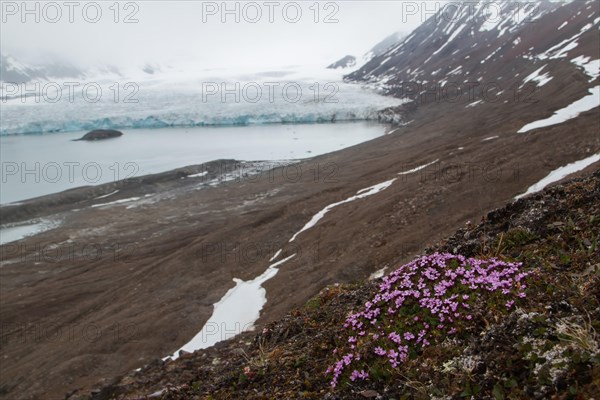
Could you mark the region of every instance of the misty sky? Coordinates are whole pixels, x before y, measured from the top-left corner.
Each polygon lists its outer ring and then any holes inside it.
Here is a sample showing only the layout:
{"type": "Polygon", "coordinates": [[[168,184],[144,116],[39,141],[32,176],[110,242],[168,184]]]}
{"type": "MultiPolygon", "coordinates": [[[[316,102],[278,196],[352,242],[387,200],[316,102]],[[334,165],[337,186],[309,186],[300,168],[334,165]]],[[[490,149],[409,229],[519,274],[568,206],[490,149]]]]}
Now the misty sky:
{"type": "Polygon", "coordinates": [[[383,1],[356,1],[318,2],[316,6],[314,1],[284,2],[228,2],[225,6],[234,13],[224,15],[223,2],[179,1],[150,1],[120,2],[116,8],[113,1],[79,2],[71,8],[62,2],[33,1],[26,3],[30,13],[26,13],[20,1],[6,1],[1,2],[2,18],[0,37],[1,51],[27,63],[36,64],[58,59],[80,67],[111,65],[122,67],[138,67],[148,63],[163,65],[193,65],[205,68],[234,67],[260,67],[298,65],[317,65],[332,62],[347,54],[360,55],[394,31],[410,32],[432,14],[432,10],[445,2],[383,1]],[[301,15],[297,14],[297,4],[301,6],[301,15]],[[128,16],[131,23],[124,23],[128,16]]]}

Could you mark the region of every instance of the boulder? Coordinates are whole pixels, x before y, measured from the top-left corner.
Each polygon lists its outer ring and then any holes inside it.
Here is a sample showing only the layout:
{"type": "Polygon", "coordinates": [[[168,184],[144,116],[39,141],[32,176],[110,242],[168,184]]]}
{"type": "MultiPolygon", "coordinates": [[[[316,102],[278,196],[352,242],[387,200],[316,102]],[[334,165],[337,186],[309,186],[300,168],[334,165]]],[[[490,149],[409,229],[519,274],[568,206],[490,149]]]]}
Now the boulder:
{"type": "Polygon", "coordinates": [[[106,139],[119,137],[123,135],[121,131],[113,130],[97,129],[99,130],[93,130],[87,133],[82,137],[78,139],[75,139],[75,141],[81,141],[79,140],[90,141],[102,140],[106,139]]]}

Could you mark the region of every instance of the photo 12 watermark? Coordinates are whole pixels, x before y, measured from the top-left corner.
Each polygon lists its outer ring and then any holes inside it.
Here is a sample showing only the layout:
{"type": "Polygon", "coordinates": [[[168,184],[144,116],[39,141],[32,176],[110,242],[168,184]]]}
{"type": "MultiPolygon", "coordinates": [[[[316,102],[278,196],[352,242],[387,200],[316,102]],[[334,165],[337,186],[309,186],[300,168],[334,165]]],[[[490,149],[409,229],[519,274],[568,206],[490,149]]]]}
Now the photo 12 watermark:
{"type": "Polygon", "coordinates": [[[92,161],[86,162],[75,161],[23,162],[7,161],[0,163],[0,175],[2,184],[13,183],[29,184],[36,183],[72,183],[79,182],[87,184],[97,184],[101,182],[114,182],[135,177],[139,173],[140,169],[139,165],[135,162],[114,162],[109,164],[92,161]]]}
{"type": "Polygon", "coordinates": [[[203,163],[199,170],[194,170],[193,173],[187,175],[186,178],[194,179],[201,183],[216,183],[228,181],[251,183],[273,183],[277,182],[294,183],[335,183],[339,182],[340,167],[339,163],[333,162],[297,162],[289,161],[270,161],[255,163],[234,163],[224,162],[210,163],[210,167],[203,163]]]}
{"type": "Polygon", "coordinates": [[[540,6],[540,2],[530,1],[477,1],[473,0],[461,1],[401,1],[401,14],[399,19],[403,24],[417,19],[422,23],[431,18],[437,23],[443,22],[450,23],[456,23],[461,20],[467,23],[472,23],[478,21],[491,25],[498,24],[503,21],[511,21],[515,23],[535,23],[541,12],[540,6]]]}
{"type": "Polygon", "coordinates": [[[45,23],[49,24],[66,23],[77,23],[81,22],[95,24],[105,21],[115,23],[132,24],[139,23],[140,2],[123,1],[3,1],[0,4],[0,20],[4,23],[18,22],[23,23],[45,23]]]}
{"type": "Polygon", "coordinates": [[[246,265],[264,262],[267,264],[273,264],[285,258],[282,254],[283,249],[285,249],[285,254],[296,254],[288,263],[292,263],[301,258],[304,257],[314,262],[319,262],[330,258],[340,253],[343,247],[337,241],[318,242],[308,245],[304,245],[294,242],[283,245],[279,242],[261,241],[253,241],[245,242],[233,240],[231,241],[207,242],[202,244],[200,248],[196,251],[194,256],[198,266],[202,266],[226,264],[246,265]]]}
{"type": "Polygon", "coordinates": [[[307,2],[284,1],[202,1],[201,6],[201,23],[217,22],[224,23],[245,23],[249,24],[266,23],[284,23],[295,24],[304,20],[316,23],[331,24],[339,23],[340,3],[329,1],[324,2],[320,1],[307,2]]]}
{"type": "Polygon", "coordinates": [[[304,84],[297,82],[202,82],[201,86],[202,98],[202,103],[216,102],[227,103],[270,103],[270,104],[282,102],[291,103],[307,102],[316,103],[338,103],[339,99],[336,97],[339,92],[339,88],[338,83],[332,82],[304,84]]]}
{"type": "MultiPolygon", "coordinates": [[[[422,183],[436,183],[451,184],[463,182],[468,182],[474,184],[497,184],[503,182],[519,182],[521,179],[521,170],[519,164],[515,164],[502,166],[492,162],[487,163],[483,162],[472,162],[471,161],[450,163],[436,160],[424,165],[408,164],[403,164],[400,169],[399,176],[399,183],[408,182],[416,180],[422,183]]],[[[462,151],[462,148],[458,148],[457,151],[462,151]]]]}
{"type": "Polygon", "coordinates": [[[106,340],[112,343],[131,343],[139,341],[141,339],[138,327],[133,323],[116,323],[107,325],[103,324],[88,323],[84,324],[75,323],[61,324],[24,323],[18,324],[0,322],[0,346],[5,346],[9,344],[37,344],[78,343],[96,343],[102,340],[106,340]]]}
{"type": "Polygon", "coordinates": [[[482,103],[488,103],[492,104],[500,102],[518,104],[534,104],[539,102],[535,95],[539,93],[539,87],[531,82],[517,82],[509,85],[497,80],[493,81],[474,81],[456,82],[446,78],[438,82],[404,81],[386,85],[386,90],[398,97],[408,99],[422,103],[446,103],[455,104],[467,101],[472,106],[482,103]]]}
{"type": "Polygon", "coordinates": [[[29,263],[62,264],[66,262],[75,262],[79,261],[86,264],[98,261],[106,261],[126,263],[134,261],[135,257],[141,255],[140,245],[133,242],[87,242],[77,241],[55,242],[35,242],[28,241],[16,243],[6,243],[0,247],[0,263],[29,263]]]}
{"type": "Polygon", "coordinates": [[[2,82],[0,94],[0,100],[4,103],[11,101],[18,100],[22,103],[57,103],[61,101],[71,103],[79,102],[94,103],[102,102],[125,103],[139,103],[138,97],[139,87],[138,82],[116,82],[102,85],[97,82],[81,82],[73,81],[57,82],[53,81],[45,82],[39,82],[31,81],[22,83],[8,82],[2,82]]]}

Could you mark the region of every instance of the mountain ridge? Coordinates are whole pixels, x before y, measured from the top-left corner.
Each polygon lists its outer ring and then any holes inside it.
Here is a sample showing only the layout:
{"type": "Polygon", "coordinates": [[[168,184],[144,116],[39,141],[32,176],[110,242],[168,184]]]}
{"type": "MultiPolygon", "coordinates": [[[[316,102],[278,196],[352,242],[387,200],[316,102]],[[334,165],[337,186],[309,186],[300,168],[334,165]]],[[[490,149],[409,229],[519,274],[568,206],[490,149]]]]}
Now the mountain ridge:
{"type": "MultiPolygon", "coordinates": [[[[499,22],[485,15],[485,8],[481,2],[476,8],[466,6],[452,8],[449,13],[443,10],[431,17],[398,44],[377,56],[360,68],[345,77],[348,81],[363,82],[380,88],[384,93],[400,97],[414,98],[423,92],[407,93],[406,84],[426,85],[430,83],[438,92],[449,83],[464,84],[468,82],[499,83],[503,79],[502,90],[507,90],[539,68],[542,63],[560,64],[560,60],[568,55],[571,60],[579,56],[588,56],[598,60],[597,37],[597,29],[600,24],[600,12],[596,3],[592,1],[578,1],[562,4],[545,0],[537,3],[517,3],[509,1],[489,3],[502,5],[502,11],[497,18],[499,22]],[[515,17],[512,4],[524,4],[515,17]],[[546,61],[556,56],[557,62],[546,61]],[[550,56],[544,53],[554,49],[550,56]]],[[[551,75],[554,68],[550,68],[551,75]]]]}
{"type": "Polygon", "coordinates": [[[368,51],[360,57],[352,55],[347,55],[335,62],[329,65],[327,68],[332,69],[336,69],[340,68],[344,69],[356,67],[358,68],[372,60],[374,58],[384,53],[384,52],[407,36],[404,32],[396,31],[379,42],[368,51]]]}

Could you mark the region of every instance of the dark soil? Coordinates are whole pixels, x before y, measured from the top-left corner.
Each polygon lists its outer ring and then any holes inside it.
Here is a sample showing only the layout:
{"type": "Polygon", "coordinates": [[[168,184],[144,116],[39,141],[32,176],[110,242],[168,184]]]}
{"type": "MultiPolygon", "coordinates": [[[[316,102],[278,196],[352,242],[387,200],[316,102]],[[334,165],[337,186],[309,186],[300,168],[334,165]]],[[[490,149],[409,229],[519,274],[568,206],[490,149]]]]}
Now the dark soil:
{"type": "MultiPolygon", "coordinates": [[[[329,286],[305,304],[278,320],[268,324],[257,334],[247,333],[211,348],[184,355],[175,362],[156,361],[97,390],[90,397],[76,393],[70,398],[111,399],[291,399],[295,398],[326,399],[478,398],[513,399],[591,399],[600,388],[600,355],[598,330],[600,326],[600,255],[598,251],[600,226],[600,169],[591,176],[574,180],[489,213],[478,225],[465,227],[424,252],[442,251],[480,257],[495,257],[524,263],[525,270],[533,274],[527,296],[518,308],[507,315],[471,326],[468,334],[433,346],[386,377],[331,389],[325,371],[333,361],[332,350],[336,347],[341,327],[348,313],[355,311],[373,296],[377,289],[377,282],[362,281],[351,284],[329,286]],[[559,328],[565,321],[580,329],[570,332],[559,328]],[[469,362],[469,369],[454,367],[469,362]]],[[[391,268],[399,266],[401,262],[390,262],[391,268]]]]}

